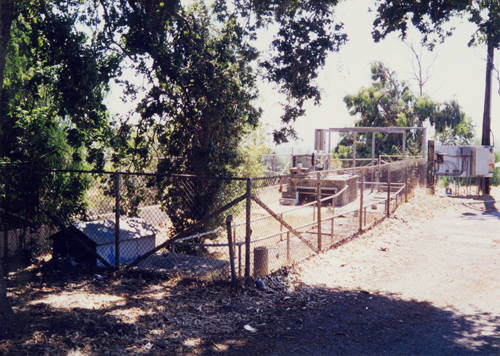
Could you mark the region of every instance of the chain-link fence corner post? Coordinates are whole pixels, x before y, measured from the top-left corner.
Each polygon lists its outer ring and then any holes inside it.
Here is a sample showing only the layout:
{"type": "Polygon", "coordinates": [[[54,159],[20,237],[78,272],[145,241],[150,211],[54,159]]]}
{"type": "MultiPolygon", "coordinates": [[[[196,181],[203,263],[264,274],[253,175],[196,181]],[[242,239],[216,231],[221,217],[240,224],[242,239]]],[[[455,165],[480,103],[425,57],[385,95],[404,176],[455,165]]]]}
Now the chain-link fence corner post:
{"type": "Polygon", "coordinates": [[[360,176],[361,180],[360,185],[360,199],[359,218],[359,232],[362,233],[363,229],[363,201],[364,197],[365,173],[363,169],[361,169],[360,172],[360,176]]]}
{"type": "Polygon", "coordinates": [[[390,209],[391,191],[391,170],[390,165],[387,165],[387,208],[386,215],[389,216],[390,216],[390,209]]]}
{"type": "Polygon", "coordinates": [[[115,187],[115,257],[114,266],[117,271],[120,267],[120,191],[121,177],[119,172],[114,173],[115,187]]]}
{"type": "Polygon", "coordinates": [[[408,203],[408,161],[405,161],[404,168],[404,182],[405,186],[404,189],[405,203],[408,203]]]}
{"type": "Polygon", "coordinates": [[[317,182],[316,186],[317,204],[317,243],[318,251],[319,253],[322,249],[322,239],[321,218],[321,173],[317,171],[317,182]]]}
{"type": "Polygon", "coordinates": [[[252,230],[250,225],[251,221],[251,186],[252,180],[249,178],[247,178],[246,183],[246,222],[245,245],[245,282],[247,286],[250,284],[250,252],[251,245],[250,243],[252,230]]]}

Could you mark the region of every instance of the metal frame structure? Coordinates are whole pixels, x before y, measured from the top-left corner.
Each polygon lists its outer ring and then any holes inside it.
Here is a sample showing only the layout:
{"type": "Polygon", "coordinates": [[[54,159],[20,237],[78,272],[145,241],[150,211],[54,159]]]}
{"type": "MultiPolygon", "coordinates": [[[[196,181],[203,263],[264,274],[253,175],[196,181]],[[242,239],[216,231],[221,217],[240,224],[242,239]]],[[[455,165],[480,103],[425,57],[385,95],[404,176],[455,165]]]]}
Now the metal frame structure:
{"type": "Polygon", "coordinates": [[[353,134],[353,161],[355,167],[356,161],[356,141],[358,133],[372,133],[372,162],[375,162],[375,133],[396,134],[402,134],[402,144],[403,158],[406,158],[406,143],[407,131],[416,130],[423,130],[422,157],[425,158],[426,156],[427,127],[346,127],[342,128],[339,128],[319,129],[316,131],[328,131],[328,152],[331,153],[331,132],[338,132],[349,133],[353,134]]]}

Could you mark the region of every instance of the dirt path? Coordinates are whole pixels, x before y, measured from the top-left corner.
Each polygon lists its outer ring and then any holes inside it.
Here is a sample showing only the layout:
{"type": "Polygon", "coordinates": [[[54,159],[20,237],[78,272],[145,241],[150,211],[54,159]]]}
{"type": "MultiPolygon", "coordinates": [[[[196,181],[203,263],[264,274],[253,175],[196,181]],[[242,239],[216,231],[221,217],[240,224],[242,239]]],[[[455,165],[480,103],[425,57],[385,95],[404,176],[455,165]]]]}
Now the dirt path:
{"type": "MultiPolygon", "coordinates": [[[[186,355],[435,355],[500,355],[500,215],[494,203],[471,199],[431,196],[418,192],[414,199],[398,208],[396,214],[362,235],[335,249],[314,257],[291,270],[285,270],[262,279],[266,288],[243,288],[233,293],[226,282],[206,281],[169,276],[162,277],[134,272],[128,274],[76,275],[64,276],[64,272],[28,269],[10,277],[8,294],[19,322],[18,329],[12,337],[0,341],[0,354],[13,355],[123,354],[186,355]],[[19,283],[23,276],[29,279],[19,283]]],[[[488,200],[500,201],[500,188],[488,200]]]]}
{"type": "Polygon", "coordinates": [[[325,302],[318,306],[291,311],[296,317],[296,321],[280,327],[283,333],[268,329],[269,335],[256,338],[257,350],[279,355],[298,354],[309,355],[340,354],[500,354],[500,215],[492,202],[485,203],[479,200],[447,197],[431,197],[419,194],[416,199],[400,208],[394,216],[360,238],[301,264],[297,269],[296,281],[309,287],[311,294],[322,294],[325,302]]]}

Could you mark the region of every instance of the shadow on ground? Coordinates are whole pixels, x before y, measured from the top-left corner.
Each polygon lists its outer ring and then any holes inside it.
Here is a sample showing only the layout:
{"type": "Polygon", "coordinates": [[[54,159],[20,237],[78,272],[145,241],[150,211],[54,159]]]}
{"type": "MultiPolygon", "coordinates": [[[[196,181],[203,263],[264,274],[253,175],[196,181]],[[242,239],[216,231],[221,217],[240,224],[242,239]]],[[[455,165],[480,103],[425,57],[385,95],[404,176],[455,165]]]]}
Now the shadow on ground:
{"type": "Polygon", "coordinates": [[[483,313],[460,315],[456,311],[439,309],[426,302],[402,300],[397,295],[371,294],[365,291],[333,289],[317,286],[296,285],[286,271],[264,279],[265,289],[245,288],[233,293],[226,282],[207,282],[154,276],[135,273],[117,277],[108,274],[98,278],[92,275],[72,276],[73,281],[35,276],[31,282],[20,287],[11,286],[9,293],[17,314],[18,325],[14,335],[0,343],[0,354],[66,354],[71,351],[95,354],[206,354],[283,355],[424,354],[483,355],[500,353],[500,316],[483,313]]]}
{"type": "Polygon", "coordinates": [[[494,197],[490,195],[484,195],[480,196],[476,195],[459,195],[455,196],[449,196],[449,198],[456,199],[465,199],[472,200],[472,202],[463,203],[464,205],[477,211],[477,213],[464,213],[463,216],[492,216],[500,219],[500,213],[498,210],[496,205],[497,203],[494,197]]]}

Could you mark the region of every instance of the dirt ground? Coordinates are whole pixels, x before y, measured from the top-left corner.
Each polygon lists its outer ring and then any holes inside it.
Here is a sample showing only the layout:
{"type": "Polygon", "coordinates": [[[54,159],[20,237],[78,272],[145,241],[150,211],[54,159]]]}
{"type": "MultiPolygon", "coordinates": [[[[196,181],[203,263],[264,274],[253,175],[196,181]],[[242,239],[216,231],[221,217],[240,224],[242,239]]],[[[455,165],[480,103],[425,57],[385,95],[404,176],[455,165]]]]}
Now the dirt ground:
{"type": "Polygon", "coordinates": [[[487,197],[447,197],[440,193],[432,197],[420,190],[409,203],[399,207],[396,213],[372,229],[337,248],[318,255],[292,268],[262,279],[263,288],[247,287],[235,292],[215,276],[203,281],[167,276],[153,276],[135,272],[124,275],[52,275],[35,267],[10,276],[9,295],[18,318],[17,332],[10,338],[0,341],[0,354],[206,354],[333,355],[373,354],[500,355],[500,215],[494,202],[500,200],[500,189],[487,197]]]}

